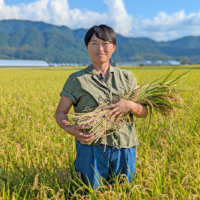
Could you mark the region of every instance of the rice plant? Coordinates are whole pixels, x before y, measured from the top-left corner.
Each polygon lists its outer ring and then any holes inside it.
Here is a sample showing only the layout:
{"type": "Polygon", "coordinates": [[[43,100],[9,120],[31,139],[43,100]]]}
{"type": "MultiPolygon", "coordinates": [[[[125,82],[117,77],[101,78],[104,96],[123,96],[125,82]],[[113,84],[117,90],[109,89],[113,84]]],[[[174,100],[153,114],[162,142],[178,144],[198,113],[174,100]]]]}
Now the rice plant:
{"type": "MultiPolygon", "coordinates": [[[[200,146],[200,84],[199,80],[200,70],[193,70],[181,81],[179,81],[179,87],[187,89],[189,91],[179,92],[185,104],[185,109],[178,109],[175,116],[164,118],[158,113],[153,113],[150,125],[148,125],[148,119],[134,119],[140,144],[137,148],[137,153],[136,172],[134,177],[134,181],[130,184],[127,183],[125,177],[116,177],[113,183],[102,185],[102,193],[90,189],[86,192],[85,187],[81,182],[74,170],[74,161],[76,154],[74,138],[59,128],[56,123],[54,116],[57,105],[60,99],[59,94],[68,76],[76,70],[70,69],[27,70],[8,69],[0,71],[0,142],[1,146],[0,151],[0,199],[6,200],[11,199],[91,199],[96,196],[100,199],[139,199],[200,199],[200,156],[199,152],[200,146]],[[131,193],[126,193],[128,188],[131,193]]],[[[157,79],[164,76],[169,73],[171,69],[153,69],[133,68],[129,67],[129,70],[142,82],[149,82],[153,79],[157,79]]],[[[174,70],[174,77],[177,77],[187,71],[185,70],[174,70]]],[[[73,113],[73,108],[69,113],[73,113]]]]}
{"type": "MultiPolygon", "coordinates": [[[[161,78],[155,80],[148,83],[144,83],[140,86],[138,86],[132,90],[129,91],[121,97],[124,99],[147,106],[149,110],[150,119],[151,118],[152,110],[159,113],[164,116],[172,116],[172,114],[176,112],[175,108],[182,108],[183,101],[174,85],[180,78],[190,71],[190,70],[173,79],[169,80],[168,79],[173,72],[178,68],[176,66],[170,73],[166,75],[166,77],[160,82],[161,78]]],[[[103,110],[106,106],[115,104],[116,103],[113,99],[111,102],[108,102],[93,109],[89,108],[86,108],[83,113],[68,114],[68,117],[72,117],[72,123],[70,124],[77,125],[84,125],[83,133],[87,134],[94,133],[94,139],[88,144],[95,143],[102,137],[107,137],[106,131],[112,131],[110,134],[114,133],[115,131],[122,127],[131,123],[129,119],[130,113],[125,114],[119,119],[118,123],[113,123],[115,119],[108,121],[109,116],[104,115],[111,110],[103,110]]]]}

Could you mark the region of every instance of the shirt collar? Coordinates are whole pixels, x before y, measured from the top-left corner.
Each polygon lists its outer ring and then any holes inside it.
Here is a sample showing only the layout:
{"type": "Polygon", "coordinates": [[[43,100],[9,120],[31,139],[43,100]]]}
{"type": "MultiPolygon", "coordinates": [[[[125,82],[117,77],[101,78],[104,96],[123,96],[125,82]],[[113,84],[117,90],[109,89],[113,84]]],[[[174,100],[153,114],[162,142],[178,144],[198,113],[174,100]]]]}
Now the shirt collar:
{"type": "MultiPolygon", "coordinates": [[[[97,71],[95,70],[92,64],[90,64],[87,68],[87,72],[89,73],[98,75],[97,71]]],[[[109,73],[108,74],[112,72],[113,74],[115,71],[115,67],[114,67],[110,65],[109,69],[109,73]]]]}

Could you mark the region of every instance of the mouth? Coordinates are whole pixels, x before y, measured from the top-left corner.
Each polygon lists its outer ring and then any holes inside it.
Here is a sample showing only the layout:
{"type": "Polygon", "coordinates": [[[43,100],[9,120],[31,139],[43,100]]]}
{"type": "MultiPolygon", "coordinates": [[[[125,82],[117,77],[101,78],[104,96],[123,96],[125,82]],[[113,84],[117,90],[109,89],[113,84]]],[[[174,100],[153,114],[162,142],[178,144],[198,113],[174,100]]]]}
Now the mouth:
{"type": "Polygon", "coordinates": [[[102,53],[98,53],[95,55],[100,56],[104,56],[106,54],[102,53]]]}

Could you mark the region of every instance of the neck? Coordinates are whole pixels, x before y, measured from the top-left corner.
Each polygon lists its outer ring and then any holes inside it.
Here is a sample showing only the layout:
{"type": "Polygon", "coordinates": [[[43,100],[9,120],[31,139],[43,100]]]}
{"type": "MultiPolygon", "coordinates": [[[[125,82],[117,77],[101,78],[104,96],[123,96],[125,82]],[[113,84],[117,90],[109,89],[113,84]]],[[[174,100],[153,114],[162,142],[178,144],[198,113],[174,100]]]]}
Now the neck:
{"type": "Polygon", "coordinates": [[[92,61],[92,64],[94,68],[97,72],[98,74],[102,74],[104,78],[106,76],[109,70],[109,65],[110,67],[109,62],[103,63],[97,63],[92,61]]]}

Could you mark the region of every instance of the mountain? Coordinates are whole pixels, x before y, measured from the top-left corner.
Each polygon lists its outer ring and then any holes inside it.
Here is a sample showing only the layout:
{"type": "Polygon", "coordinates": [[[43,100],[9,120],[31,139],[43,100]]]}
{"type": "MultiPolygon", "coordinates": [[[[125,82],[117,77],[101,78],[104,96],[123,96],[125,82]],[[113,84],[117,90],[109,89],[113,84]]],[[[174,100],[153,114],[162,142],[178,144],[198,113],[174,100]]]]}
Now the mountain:
{"type": "Polygon", "coordinates": [[[158,42],[158,46],[162,47],[167,46],[174,46],[188,48],[200,48],[200,36],[189,36],[185,37],[178,39],[166,42],[158,42]]]}
{"type": "MultiPolygon", "coordinates": [[[[86,29],[82,29],[72,30],[65,26],[57,26],[41,22],[36,22],[24,20],[2,20],[0,23],[0,58],[30,59],[38,59],[45,60],[49,62],[89,62],[90,60],[84,44],[84,37],[87,31],[86,29]]],[[[166,42],[157,42],[148,38],[137,38],[125,37],[117,34],[117,47],[112,59],[114,61],[122,61],[145,60],[154,60],[159,59],[164,60],[168,59],[185,60],[196,62],[200,62],[200,37],[190,36],[166,42]]]]}

